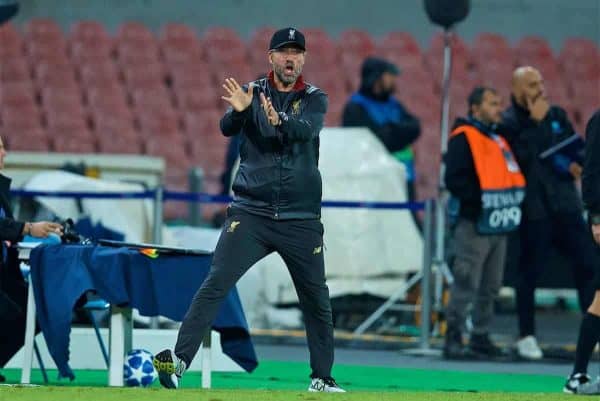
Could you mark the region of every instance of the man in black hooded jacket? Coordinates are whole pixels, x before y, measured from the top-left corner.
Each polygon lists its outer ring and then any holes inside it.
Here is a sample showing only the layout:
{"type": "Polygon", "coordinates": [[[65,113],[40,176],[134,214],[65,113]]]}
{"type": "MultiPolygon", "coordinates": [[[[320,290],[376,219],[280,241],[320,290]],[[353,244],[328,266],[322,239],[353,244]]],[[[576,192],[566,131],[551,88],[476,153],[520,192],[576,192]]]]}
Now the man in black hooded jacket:
{"type": "Polygon", "coordinates": [[[516,296],[520,336],[517,345],[517,353],[525,359],[540,359],[543,355],[535,337],[534,294],[538,279],[549,264],[548,249],[554,241],[569,257],[573,265],[573,275],[578,293],[580,307],[583,312],[589,305],[593,295],[590,286],[595,267],[599,261],[582,216],[583,210],[574,182],[581,176],[581,161],[569,154],[557,152],[546,158],[541,157],[542,153],[575,134],[564,109],[548,104],[541,74],[533,67],[519,67],[513,72],[511,105],[503,114],[503,130],[526,177],[527,183],[526,195],[523,204],[523,220],[519,230],[520,244],[520,257],[516,289],[516,296]]]}
{"type": "Polygon", "coordinates": [[[400,162],[405,166],[406,176],[406,187],[408,199],[412,201],[416,198],[415,189],[415,183],[416,175],[414,163],[414,155],[411,146],[419,137],[421,129],[419,120],[406,109],[403,104],[394,97],[397,75],[401,72],[395,65],[383,59],[369,56],[363,63],[361,70],[361,85],[359,91],[353,94],[344,108],[342,119],[342,127],[365,127],[370,129],[381,141],[389,152],[400,162]]]}
{"type": "Polygon", "coordinates": [[[272,252],[278,252],[288,267],[304,314],[312,374],[308,392],[344,392],[331,376],[334,354],[332,313],[328,289],[326,284],[323,251],[323,226],[320,221],[322,185],[318,164],[319,150],[319,136],[327,109],[327,95],[318,88],[304,82],[301,73],[305,58],[305,42],[303,34],[294,28],[285,28],[274,33],[267,54],[273,70],[266,77],[242,87],[232,78],[225,80],[223,99],[231,106],[221,121],[221,131],[226,136],[241,135],[240,152],[240,164],[233,186],[235,197],[228,211],[228,216],[216,247],[210,273],[195,295],[183,321],[174,350],[165,350],[155,355],[154,362],[162,385],[168,388],[177,388],[179,380],[197,352],[203,337],[216,316],[222,301],[241,276],[258,261],[272,252]]]}

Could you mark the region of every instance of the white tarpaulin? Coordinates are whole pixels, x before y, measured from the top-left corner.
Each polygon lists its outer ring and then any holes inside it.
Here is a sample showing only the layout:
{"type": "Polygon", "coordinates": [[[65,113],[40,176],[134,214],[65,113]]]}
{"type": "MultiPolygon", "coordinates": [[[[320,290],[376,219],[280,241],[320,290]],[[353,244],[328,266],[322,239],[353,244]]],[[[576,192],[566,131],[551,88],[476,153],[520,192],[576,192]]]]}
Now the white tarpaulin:
{"type": "MultiPolygon", "coordinates": [[[[423,242],[408,210],[401,210],[322,208],[322,219],[325,229],[325,263],[328,284],[331,296],[366,293],[382,296],[389,296],[405,281],[406,273],[420,270],[422,262],[423,242]]],[[[321,133],[319,168],[323,179],[323,199],[333,201],[374,201],[403,202],[407,200],[404,166],[389,154],[383,145],[369,130],[361,128],[325,128],[321,133]]],[[[297,302],[296,294],[283,260],[275,253],[258,262],[250,274],[259,274],[265,284],[266,298],[270,303],[297,302]]]]}
{"type": "MultiPolygon", "coordinates": [[[[421,238],[409,212],[404,210],[349,209],[323,208],[322,218],[325,229],[325,259],[328,284],[332,296],[366,293],[381,296],[389,296],[405,281],[406,273],[421,269],[423,247],[421,238]]],[[[404,166],[390,156],[376,137],[366,129],[327,128],[321,132],[320,169],[323,179],[323,199],[342,201],[378,201],[401,202],[406,201],[404,166]]],[[[256,264],[239,282],[238,289],[251,324],[267,321],[265,305],[296,302],[297,298],[288,271],[278,254],[271,254],[256,264]]],[[[215,245],[218,232],[209,233],[190,228],[175,228],[171,233],[176,240],[173,245],[207,248],[215,245]],[[197,235],[191,231],[198,231],[197,235]]]]}
{"type": "MultiPolygon", "coordinates": [[[[106,227],[125,234],[125,240],[131,242],[151,242],[152,226],[152,200],[94,199],[81,199],[84,214],[90,217],[93,223],[100,221],[106,227]]],[[[144,187],[140,184],[116,182],[90,178],[62,171],[49,171],[36,174],[23,185],[23,189],[34,191],[60,191],[83,192],[113,192],[117,193],[143,191],[144,187]]],[[[61,218],[71,218],[75,221],[81,216],[75,199],[48,197],[36,197],[36,200],[53,213],[61,218]]]]}

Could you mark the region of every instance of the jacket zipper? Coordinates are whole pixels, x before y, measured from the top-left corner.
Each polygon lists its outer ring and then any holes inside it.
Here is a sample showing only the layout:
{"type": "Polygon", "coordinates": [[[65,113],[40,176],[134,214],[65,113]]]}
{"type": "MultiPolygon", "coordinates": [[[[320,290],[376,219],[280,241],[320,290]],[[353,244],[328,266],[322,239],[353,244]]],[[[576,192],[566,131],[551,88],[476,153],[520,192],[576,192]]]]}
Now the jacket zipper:
{"type": "MultiPolygon", "coordinates": [[[[275,212],[274,217],[275,219],[279,219],[279,215],[280,197],[282,186],[282,174],[283,152],[283,148],[280,154],[279,152],[278,168],[279,166],[279,186],[277,194],[277,198],[275,208],[275,212]]],[[[289,98],[284,104],[282,108],[286,113],[288,112],[287,108],[288,109],[291,102],[290,103],[289,98]]]]}

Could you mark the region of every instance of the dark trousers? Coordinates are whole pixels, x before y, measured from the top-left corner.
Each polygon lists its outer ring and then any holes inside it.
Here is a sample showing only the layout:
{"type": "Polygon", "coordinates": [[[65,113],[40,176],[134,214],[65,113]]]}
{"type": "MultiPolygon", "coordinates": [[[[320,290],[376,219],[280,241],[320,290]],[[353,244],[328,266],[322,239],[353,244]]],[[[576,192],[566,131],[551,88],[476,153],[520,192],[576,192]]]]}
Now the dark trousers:
{"type": "Polygon", "coordinates": [[[215,318],[222,300],[243,274],[258,261],[272,252],[278,252],[286,264],[297,292],[301,308],[304,316],[312,371],[311,377],[330,378],[333,361],[333,331],[332,314],[329,293],[325,280],[323,249],[323,226],[319,220],[288,220],[278,221],[230,208],[216,248],[211,269],[206,279],[194,297],[180,329],[174,353],[189,365],[198,350],[204,335],[215,318]]]}
{"type": "MultiPolygon", "coordinates": [[[[0,336],[0,367],[2,367],[13,357],[24,344],[24,340],[26,320],[27,296],[28,292],[27,285],[21,274],[15,252],[12,248],[9,252],[8,259],[0,267],[0,309],[2,312],[0,315],[0,336]]],[[[39,331],[39,326],[36,330],[36,335],[39,331]]]]}
{"type": "Polygon", "coordinates": [[[593,298],[592,279],[598,263],[598,256],[581,213],[570,213],[556,214],[551,219],[525,220],[520,225],[520,256],[517,283],[515,287],[520,336],[535,335],[535,300],[534,295],[538,278],[544,273],[549,263],[549,250],[553,243],[553,237],[560,249],[572,262],[573,268],[572,272],[578,295],[579,304],[582,311],[586,310],[593,298]]]}

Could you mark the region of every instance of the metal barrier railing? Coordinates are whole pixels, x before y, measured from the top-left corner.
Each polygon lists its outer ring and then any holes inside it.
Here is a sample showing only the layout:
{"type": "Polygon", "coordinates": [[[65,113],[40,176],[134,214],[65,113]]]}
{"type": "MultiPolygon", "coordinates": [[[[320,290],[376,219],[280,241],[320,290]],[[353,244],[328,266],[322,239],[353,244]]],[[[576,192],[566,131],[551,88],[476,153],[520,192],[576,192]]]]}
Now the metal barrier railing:
{"type": "MultiPolygon", "coordinates": [[[[414,275],[400,288],[396,291],[354,331],[355,336],[363,333],[400,299],[405,295],[408,290],[420,281],[421,285],[422,302],[420,307],[421,315],[421,330],[420,341],[421,349],[428,350],[430,346],[429,342],[431,329],[429,316],[431,315],[432,307],[441,308],[440,300],[432,300],[431,282],[433,238],[432,234],[433,222],[433,212],[435,204],[433,198],[423,202],[391,202],[369,201],[338,201],[326,200],[322,201],[322,206],[329,208],[351,208],[424,211],[423,234],[423,265],[421,271],[414,275]]],[[[73,191],[35,191],[16,189],[11,191],[11,195],[30,198],[37,197],[71,198],[76,199],[118,199],[123,200],[142,199],[153,199],[153,243],[161,244],[161,228],[163,224],[163,201],[173,201],[203,203],[229,203],[234,199],[229,196],[215,195],[199,192],[189,192],[169,191],[160,186],[153,190],[149,190],[129,192],[95,192],[73,191]]],[[[437,298],[437,290],[433,294],[437,298]]]]}

